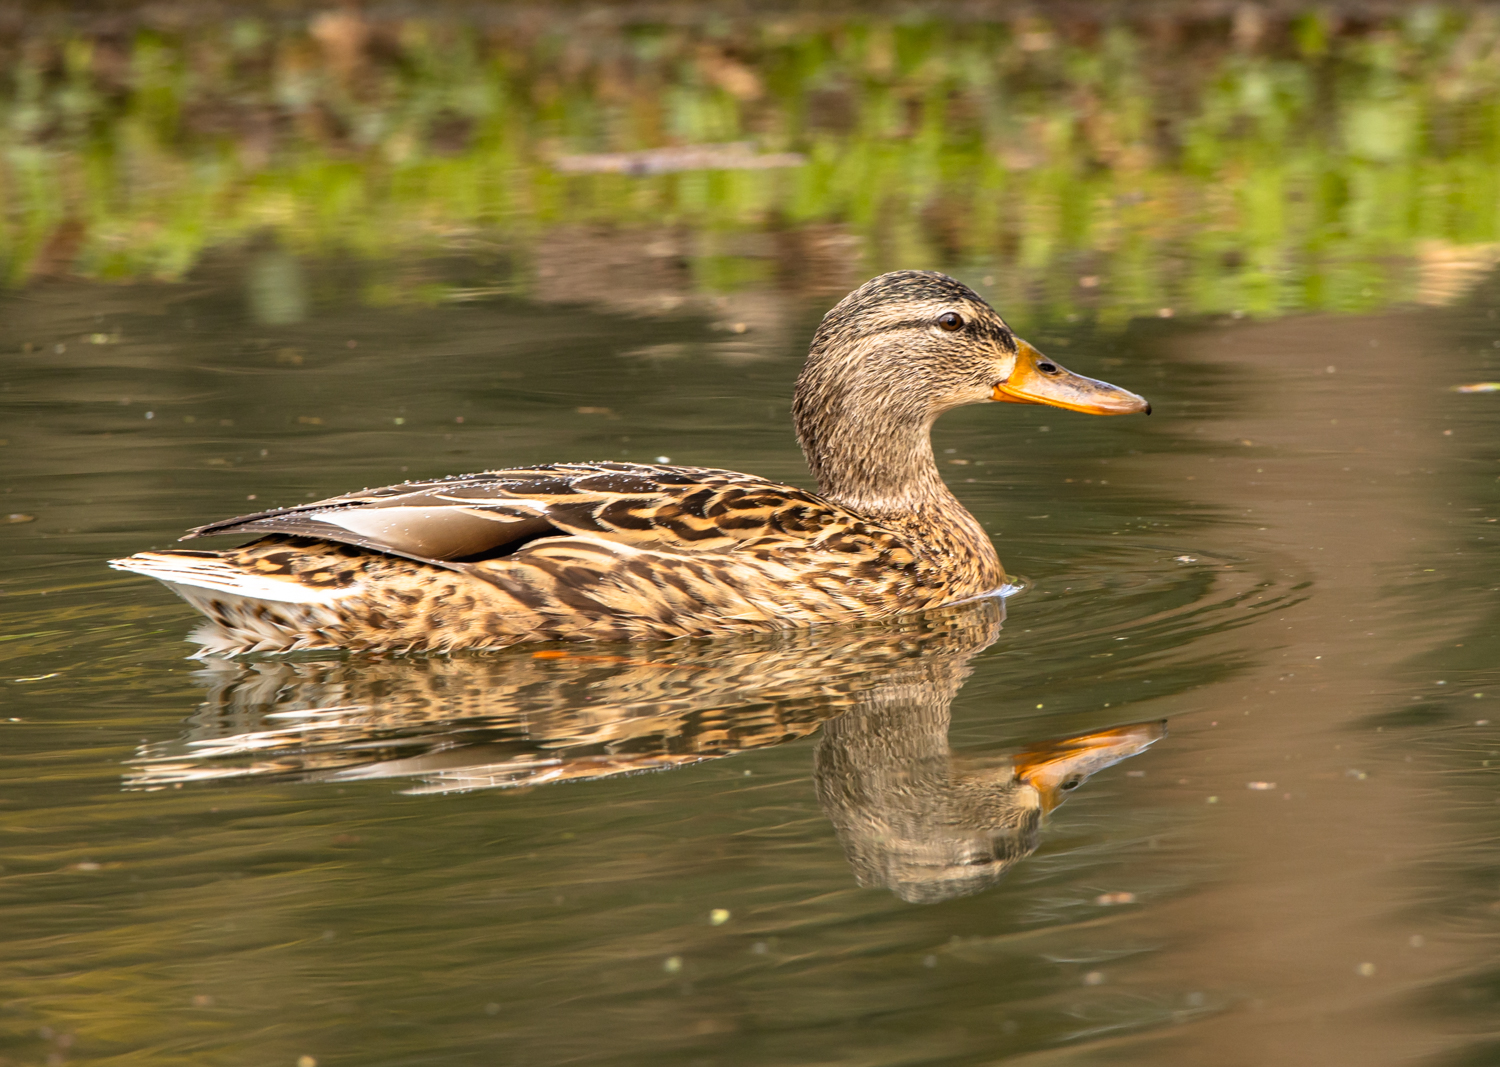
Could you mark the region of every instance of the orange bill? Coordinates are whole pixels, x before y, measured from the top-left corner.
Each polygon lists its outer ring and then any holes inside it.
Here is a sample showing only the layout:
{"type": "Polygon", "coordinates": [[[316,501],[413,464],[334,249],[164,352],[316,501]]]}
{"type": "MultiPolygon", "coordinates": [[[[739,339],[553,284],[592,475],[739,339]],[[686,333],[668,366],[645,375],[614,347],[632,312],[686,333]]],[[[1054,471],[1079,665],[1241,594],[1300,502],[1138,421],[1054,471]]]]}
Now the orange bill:
{"type": "Polygon", "coordinates": [[[1140,413],[1151,414],[1151,405],[1143,397],[1108,383],[1074,374],[1044,356],[1024,340],[1017,339],[1018,350],[1014,369],[1008,378],[994,387],[991,399],[1002,402],[1047,405],[1092,414],[1108,415],[1140,413]]]}
{"type": "Polygon", "coordinates": [[[1051,811],[1071,792],[1097,771],[1140,753],[1166,734],[1165,720],[1155,720],[1040,743],[1023,750],[1013,758],[1016,778],[1033,786],[1040,794],[1043,811],[1051,811]]]}

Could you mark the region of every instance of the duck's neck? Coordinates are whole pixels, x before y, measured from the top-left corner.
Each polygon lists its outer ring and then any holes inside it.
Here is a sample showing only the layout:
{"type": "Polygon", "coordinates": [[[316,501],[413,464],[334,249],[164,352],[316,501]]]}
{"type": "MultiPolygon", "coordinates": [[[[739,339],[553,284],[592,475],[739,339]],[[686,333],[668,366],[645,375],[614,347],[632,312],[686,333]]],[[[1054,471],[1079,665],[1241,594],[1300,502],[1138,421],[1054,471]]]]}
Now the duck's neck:
{"type": "Polygon", "coordinates": [[[934,585],[951,598],[980,595],[996,589],[1005,576],[989,536],[944,484],[933,454],[930,433],[937,414],[924,401],[921,382],[893,384],[883,378],[862,382],[858,374],[827,373],[816,348],[798,383],[792,408],[799,441],[822,494],[833,502],[889,528],[906,532],[909,549],[941,572],[934,585]]]}
{"type": "Polygon", "coordinates": [[[933,415],[902,410],[900,402],[883,404],[876,398],[825,397],[815,405],[800,390],[793,407],[798,439],[823,496],[856,512],[880,519],[898,519],[943,512],[969,517],[940,477],[930,440],[933,415]],[[860,412],[857,418],[850,416],[850,407],[860,412]]]}

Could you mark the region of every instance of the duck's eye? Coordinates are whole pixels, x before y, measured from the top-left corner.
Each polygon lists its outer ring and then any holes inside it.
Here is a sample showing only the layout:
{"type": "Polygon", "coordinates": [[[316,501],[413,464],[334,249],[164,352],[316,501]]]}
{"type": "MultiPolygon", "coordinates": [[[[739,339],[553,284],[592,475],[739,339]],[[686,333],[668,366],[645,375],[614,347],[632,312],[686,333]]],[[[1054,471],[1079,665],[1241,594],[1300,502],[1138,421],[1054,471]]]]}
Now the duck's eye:
{"type": "Polygon", "coordinates": [[[1061,783],[1061,789],[1065,791],[1071,791],[1079,787],[1082,781],[1080,778],[1070,778],[1061,783]]]}
{"type": "Polygon", "coordinates": [[[937,322],[944,330],[952,332],[962,328],[964,324],[964,320],[959,314],[950,311],[944,313],[938,317],[937,322]]]}
{"type": "Polygon", "coordinates": [[[1044,361],[1036,364],[1037,369],[1042,372],[1050,374],[1056,372],[1059,368],[1051,362],[1044,361]]]}

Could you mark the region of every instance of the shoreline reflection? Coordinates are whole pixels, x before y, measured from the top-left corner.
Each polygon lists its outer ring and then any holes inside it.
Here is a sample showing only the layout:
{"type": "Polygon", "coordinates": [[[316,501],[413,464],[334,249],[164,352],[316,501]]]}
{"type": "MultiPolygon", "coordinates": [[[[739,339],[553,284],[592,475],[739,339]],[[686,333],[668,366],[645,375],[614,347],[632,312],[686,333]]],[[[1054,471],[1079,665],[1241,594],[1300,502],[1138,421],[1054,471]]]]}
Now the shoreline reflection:
{"type": "Polygon", "coordinates": [[[212,661],[197,676],[209,692],[181,739],[141,746],[124,779],[126,790],[156,790],[194,783],[260,780],[342,781],[413,778],[410,795],[531,786],[667,769],[776,745],[823,730],[813,757],[816,792],[861,886],[884,886],[909,902],[928,902],[981,891],[1038,847],[1041,818],[1092,773],[1140,752],[1166,734],[1163,722],[1141,723],[1051,740],[1002,756],[963,757],[947,747],[951,704],[971,672],[971,658],[995,642],[1004,618],[1003,601],[991,599],[863,626],[791,631],[729,640],[522,650],[471,656],[212,661]]]}

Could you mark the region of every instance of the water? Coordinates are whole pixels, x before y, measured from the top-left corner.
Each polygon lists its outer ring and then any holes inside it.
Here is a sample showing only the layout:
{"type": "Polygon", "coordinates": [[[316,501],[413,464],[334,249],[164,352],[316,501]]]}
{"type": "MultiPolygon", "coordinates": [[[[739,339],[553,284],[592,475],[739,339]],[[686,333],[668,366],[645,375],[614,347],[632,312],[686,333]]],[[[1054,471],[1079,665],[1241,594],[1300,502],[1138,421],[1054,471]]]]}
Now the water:
{"type": "Polygon", "coordinates": [[[1496,722],[1495,425],[1492,395],[1452,393],[1455,384],[1495,377],[1493,286],[1457,309],[1254,324],[1209,320],[1066,338],[1069,362],[1149,394],[1158,416],[1104,421],[1044,409],[972,408],[943,419],[935,438],[949,478],[1029,585],[998,619],[912,622],[927,638],[880,627],[736,647],[614,646],[548,660],[524,651],[461,660],[305,659],[209,669],[185,659],[192,612],[157,585],[105,570],[101,562],[219,516],[397,478],[559,458],[653,458],[801,477],[784,410],[817,301],[770,300],[784,327],[726,342],[700,317],[649,321],[493,299],[447,310],[377,312],[334,300],[297,326],[256,327],[238,288],[45,287],[6,298],[6,509],[36,520],[6,525],[3,762],[4,1049],[14,1061],[289,1062],[811,1062],[980,1062],[1029,1054],[1187,1064],[1247,1049],[1246,1059],[1483,1062],[1493,994],[1496,722]],[[915,735],[882,742],[966,773],[1023,746],[1125,723],[1168,719],[1169,737],[1089,781],[1048,818],[1037,850],[982,893],[911,905],[847,860],[850,817],[819,801],[829,715],[871,715],[894,699],[915,735]]]}
{"type": "MultiPolygon", "coordinates": [[[[903,91],[968,70],[963,34],[924,36],[900,21],[770,28],[766,53],[736,53],[770,88],[726,111],[729,89],[608,88],[560,60],[506,75],[510,104],[484,112],[458,68],[429,73],[479,124],[467,148],[395,160],[403,126],[380,126],[378,160],[309,125],[290,149],[250,122],[217,166],[202,114],[164,104],[220,33],[294,71],[313,31],[273,22],[141,32],[134,95],[80,94],[85,50],[59,28],[24,54],[44,76],[9,87],[6,174],[96,159],[98,184],[49,199],[45,181],[7,185],[9,288],[0,292],[0,1063],[343,1064],[1487,1064],[1497,1061],[1500,623],[1500,395],[1454,388],[1500,378],[1500,283],[1494,275],[1482,55],[1491,23],[1426,7],[1318,44],[1319,14],[1199,40],[1254,120],[1215,162],[1180,115],[1182,159],[1100,158],[1067,172],[1080,142],[1036,140],[1051,163],[1007,162],[1006,204],[1027,197],[1028,240],[981,249],[956,236],[940,173],[972,177],[990,151],[925,156],[921,137],[887,139],[903,91]],[[446,659],[311,654],[226,664],[188,660],[194,613],[159,585],[103,565],[213,519],[399,480],[520,464],[600,458],[722,466],[806,484],[786,409],[809,335],[843,284],[893,265],[947,268],[989,296],[1037,346],[1069,367],[1147,395],[1154,417],[1104,419],[1005,404],[950,413],[934,435],[943,471],[1023,587],[1013,597],[889,623],[728,641],[533,649],[446,659]],[[596,132],[660,104],[706,139],[735,138],[807,89],[813,137],[767,142],[836,162],[888,153],[802,217],[777,172],[547,177],[536,130],[581,153],[619,146],[596,132]],[[1292,186],[1317,170],[1343,198],[1221,221],[1184,246],[1150,202],[1084,224],[1043,210],[1090,182],[1114,197],[1141,183],[1251,196],[1284,159],[1292,186]],[[1031,831],[1013,768],[1062,741],[1133,725],[1138,732],[1031,831]],[[1275,140],[1315,83],[1359,141],[1275,140]],[[897,66],[859,89],[848,126],[818,78],[878,54],[893,40],[897,66]],[[515,156],[524,207],[469,202],[464,181],[515,156]],[[1369,204],[1434,203],[1421,182],[1440,183],[1467,229],[1415,207],[1396,230],[1369,204]],[[93,122],[41,137],[48,106],[93,122]],[[1450,72],[1446,97],[1406,55],[1450,72]],[[1393,147],[1379,116],[1422,130],[1393,147]]],[[[1039,21],[1010,27],[1023,59],[1092,86],[1087,34],[1039,21]]],[[[369,53],[410,59],[382,107],[438,115],[415,59],[446,31],[410,18],[369,53]]],[[[626,29],[644,71],[685,56],[742,89],[699,41],[730,29],[626,29]]],[[[1022,79],[1027,108],[1063,115],[1078,84],[1022,79]]],[[[1156,37],[1122,22],[1109,46],[1149,67],[1156,37]]],[[[585,71],[614,70],[608,25],[581,47],[585,71]]],[[[88,69],[106,81],[117,39],[105,35],[88,69]]],[[[327,84],[329,113],[367,116],[327,84]]]]}

